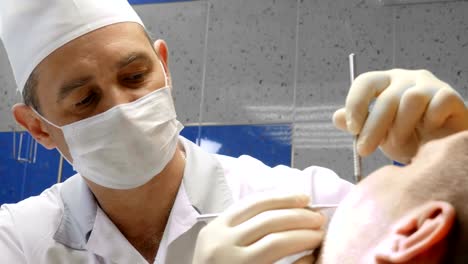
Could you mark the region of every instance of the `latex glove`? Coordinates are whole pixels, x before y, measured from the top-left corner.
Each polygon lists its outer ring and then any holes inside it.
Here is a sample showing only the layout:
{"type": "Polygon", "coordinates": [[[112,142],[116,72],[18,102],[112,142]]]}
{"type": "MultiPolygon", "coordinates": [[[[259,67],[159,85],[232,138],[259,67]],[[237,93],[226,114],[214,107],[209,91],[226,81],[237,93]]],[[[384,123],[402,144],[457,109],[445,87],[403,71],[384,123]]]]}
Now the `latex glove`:
{"type": "Polygon", "coordinates": [[[245,264],[249,263],[262,264],[270,264],[287,256],[316,248],[321,245],[324,234],[322,227],[325,223],[325,218],[322,214],[303,208],[309,204],[309,196],[299,195],[264,199],[259,201],[243,203],[229,209],[211,222],[200,231],[197,241],[193,260],[193,264],[245,264]],[[268,217],[262,217],[259,213],[268,212],[268,217]]]}
{"type": "Polygon", "coordinates": [[[313,254],[309,254],[311,255],[307,255],[302,257],[294,262],[293,264],[312,264],[316,262],[316,256],[313,254]]]}
{"type": "Polygon", "coordinates": [[[361,75],[354,81],[347,96],[345,108],[337,110],[333,117],[335,126],[354,135],[359,134],[358,143],[358,151],[360,155],[366,156],[372,153],[379,146],[384,153],[391,159],[408,164],[420,146],[430,140],[439,138],[468,129],[468,111],[460,95],[446,83],[440,80],[426,70],[412,70],[394,69],[386,71],[369,72],[361,75]],[[370,113],[368,112],[369,104],[376,98],[375,103],[370,113]]]}

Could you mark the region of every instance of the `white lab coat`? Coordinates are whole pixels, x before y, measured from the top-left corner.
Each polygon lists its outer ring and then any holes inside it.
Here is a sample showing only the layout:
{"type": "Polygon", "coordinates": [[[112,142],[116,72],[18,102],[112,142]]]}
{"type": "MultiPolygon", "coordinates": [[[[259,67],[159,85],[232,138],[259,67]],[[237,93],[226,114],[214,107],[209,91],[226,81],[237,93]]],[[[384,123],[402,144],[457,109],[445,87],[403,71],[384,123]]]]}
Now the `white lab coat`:
{"type": "MultiPolygon", "coordinates": [[[[300,192],[310,194],[314,203],[337,203],[348,193],[352,185],[336,176],[331,170],[319,167],[310,167],[302,171],[284,166],[272,168],[249,156],[235,158],[219,155],[208,154],[189,141],[180,137],[187,155],[185,172],[154,263],[183,264],[191,263],[197,234],[204,224],[196,222],[196,217],[200,214],[221,212],[238,200],[261,193],[281,193],[300,192]]],[[[16,204],[3,205],[0,210],[0,263],[25,263],[148,263],[130,244],[97,204],[94,197],[79,174],[75,175],[62,184],[57,184],[46,190],[39,196],[29,198],[16,204]]]]}

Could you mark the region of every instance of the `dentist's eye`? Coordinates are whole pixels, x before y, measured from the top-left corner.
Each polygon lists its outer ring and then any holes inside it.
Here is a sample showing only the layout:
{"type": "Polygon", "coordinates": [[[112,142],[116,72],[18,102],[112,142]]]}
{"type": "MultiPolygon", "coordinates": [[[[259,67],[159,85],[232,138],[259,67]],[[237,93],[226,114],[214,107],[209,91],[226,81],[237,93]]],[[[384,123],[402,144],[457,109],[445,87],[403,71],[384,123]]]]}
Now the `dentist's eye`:
{"type": "Polygon", "coordinates": [[[98,96],[94,93],[92,93],[79,102],[75,104],[75,107],[80,108],[88,106],[92,104],[96,101],[97,97],[98,96]]]}
{"type": "Polygon", "coordinates": [[[123,80],[129,82],[134,83],[138,83],[144,80],[144,78],[146,74],[144,73],[136,73],[138,74],[134,74],[124,78],[123,80]]]}

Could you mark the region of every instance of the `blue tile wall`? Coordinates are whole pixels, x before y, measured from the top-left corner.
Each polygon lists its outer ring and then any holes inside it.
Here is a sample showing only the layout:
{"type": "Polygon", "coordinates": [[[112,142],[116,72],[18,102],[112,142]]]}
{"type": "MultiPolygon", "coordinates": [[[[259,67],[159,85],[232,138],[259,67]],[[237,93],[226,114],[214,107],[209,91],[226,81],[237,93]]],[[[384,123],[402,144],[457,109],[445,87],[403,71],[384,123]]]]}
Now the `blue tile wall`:
{"type": "MultiPolygon", "coordinates": [[[[186,138],[196,143],[209,152],[237,157],[241,155],[249,155],[261,160],[267,165],[274,166],[281,164],[291,166],[291,123],[282,125],[247,125],[205,126],[201,127],[195,126],[187,126],[180,134],[186,138]]],[[[40,194],[44,190],[57,182],[60,154],[55,150],[48,150],[38,144],[35,163],[17,162],[18,154],[14,155],[13,132],[0,132],[0,204],[17,202],[28,197],[40,194]]],[[[27,149],[32,140],[27,132],[16,132],[16,151],[19,144],[19,134],[23,133],[22,157],[26,156],[27,149]]],[[[63,181],[75,174],[72,167],[64,160],[61,180],[63,181]]]]}
{"type": "Polygon", "coordinates": [[[236,157],[243,155],[248,155],[258,159],[270,166],[284,165],[291,166],[292,136],[292,124],[276,124],[274,125],[227,125],[189,126],[184,128],[181,135],[192,141],[197,143],[203,149],[208,152],[213,153],[236,157]]]}
{"type": "Polygon", "coordinates": [[[245,154],[252,156],[262,161],[269,166],[284,165],[291,166],[291,142],[292,124],[279,124],[277,125],[235,125],[213,126],[202,126],[198,144],[208,152],[221,154],[234,157],[238,157],[245,154]]]}
{"type": "Polygon", "coordinates": [[[193,142],[197,142],[197,140],[199,133],[200,130],[198,126],[187,126],[182,130],[180,134],[187,139],[193,142]]]}
{"type": "Polygon", "coordinates": [[[21,199],[21,192],[24,180],[25,168],[25,164],[13,162],[14,158],[13,153],[13,146],[12,142],[13,140],[12,133],[0,133],[0,200],[0,204],[13,202],[17,201],[21,199]]]}
{"type": "MultiPolygon", "coordinates": [[[[17,161],[18,153],[14,156],[13,139],[13,132],[0,132],[0,204],[7,203],[13,203],[31,196],[38,195],[44,190],[57,182],[60,154],[55,150],[48,150],[38,144],[37,147],[36,161],[33,163],[21,162],[17,161]]],[[[16,153],[19,146],[19,134],[24,133],[23,144],[21,155],[23,158],[25,155],[25,150],[32,141],[31,137],[25,132],[18,132],[16,135],[16,153]]],[[[70,165],[65,160],[62,175],[62,181],[68,178],[75,173],[70,165]]]]}

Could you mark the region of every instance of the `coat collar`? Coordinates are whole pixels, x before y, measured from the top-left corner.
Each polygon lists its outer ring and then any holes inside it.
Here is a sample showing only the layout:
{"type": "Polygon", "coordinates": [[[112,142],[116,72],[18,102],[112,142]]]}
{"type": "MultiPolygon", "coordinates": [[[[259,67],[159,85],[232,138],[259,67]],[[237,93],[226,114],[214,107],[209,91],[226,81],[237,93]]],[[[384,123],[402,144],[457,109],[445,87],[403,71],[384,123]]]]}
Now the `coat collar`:
{"type": "Polygon", "coordinates": [[[196,145],[185,138],[180,138],[184,146],[187,158],[183,181],[187,195],[192,205],[200,214],[217,213],[225,211],[233,202],[233,198],[231,190],[226,181],[223,167],[215,155],[206,152],[196,145]]]}
{"type": "MultiPolygon", "coordinates": [[[[214,155],[207,153],[195,144],[180,136],[180,140],[185,149],[186,155],[186,164],[183,179],[183,184],[188,198],[191,204],[198,213],[213,213],[222,212],[233,203],[233,198],[229,187],[224,176],[224,171],[220,163],[214,155]]],[[[94,196],[80,175],[75,175],[63,183],[60,193],[64,207],[62,218],[54,237],[56,241],[68,247],[78,250],[85,250],[89,239],[95,225],[98,214],[98,207],[94,196]]]]}
{"type": "Polygon", "coordinates": [[[56,241],[74,249],[80,250],[84,250],[95,221],[97,210],[97,203],[92,193],[80,175],[74,175],[62,184],[60,194],[63,204],[63,210],[62,218],[54,237],[56,241]]]}

